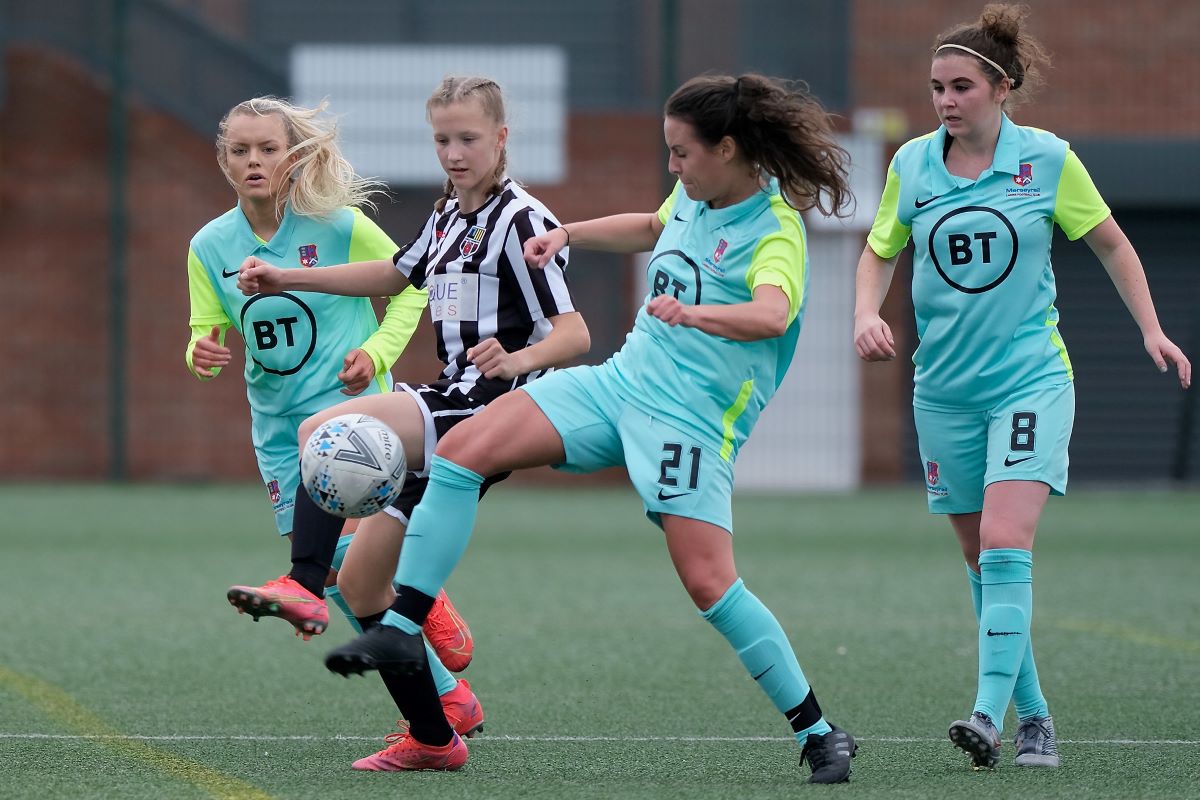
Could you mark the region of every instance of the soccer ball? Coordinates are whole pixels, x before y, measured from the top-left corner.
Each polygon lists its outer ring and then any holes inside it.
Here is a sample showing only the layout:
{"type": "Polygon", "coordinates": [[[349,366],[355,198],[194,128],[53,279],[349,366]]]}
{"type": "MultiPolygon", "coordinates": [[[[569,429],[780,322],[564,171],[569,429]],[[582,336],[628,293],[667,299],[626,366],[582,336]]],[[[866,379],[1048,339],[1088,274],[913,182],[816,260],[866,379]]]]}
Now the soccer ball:
{"type": "Polygon", "coordinates": [[[301,478],[308,494],[321,509],[340,517],[356,518],[369,516],[390,505],[400,493],[406,473],[406,462],[402,444],[398,435],[381,421],[369,415],[349,414],[330,419],[319,426],[304,445],[301,457],[301,478]]]}

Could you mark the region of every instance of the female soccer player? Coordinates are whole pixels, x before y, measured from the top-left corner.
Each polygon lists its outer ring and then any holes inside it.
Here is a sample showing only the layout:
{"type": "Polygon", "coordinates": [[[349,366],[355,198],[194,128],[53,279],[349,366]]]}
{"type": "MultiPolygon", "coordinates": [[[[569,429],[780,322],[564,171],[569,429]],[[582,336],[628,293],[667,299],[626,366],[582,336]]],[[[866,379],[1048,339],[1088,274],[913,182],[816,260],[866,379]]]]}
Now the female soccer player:
{"type": "Polygon", "coordinates": [[[1050,248],[1054,223],[1072,240],[1083,238],[1100,260],[1143,334],[1145,350],[1162,373],[1173,363],[1183,387],[1190,386],[1191,364],[1160,329],[1141,262],[1068,144],[1045,131],[1014,125],[1004,109],[1038,81],[1038,68],[1048,62],[1042,46],[1024,31],[1024,11],[1014,5],[987,5],[977,23],[955,27],[936,38],[930,76],[931,96],[941,127],[902,146],[891,162],[880,208],[858,266],[854,338],[858,355],[869,362],[895,358],[894,339],[878,312],[891,281],[896,257],[912,236],[915,246],[912,293],[920,343],[915,355],[914,412],[931,513],[948,514],[965,558],[979,625],[978,691],[972,715],[950,726],[950,740],[970,755],[974,769],[996,767],[1004,715],[1011,698],[1020,717],[1015,742],[1017,765],[1054,767],[1060,764],[1053,723],[1038,680],[1030,639],[1032,547],[1039,518],[1049,494],[1062,495],[1067,484],[1067,448],[1074,416],[1073,371],[1058,326],[1050,248]]]}
{"type": "Polygon", "coordinates": [[[504,396],[444,437],[436,450],[425,497],[414,512],[397,576],[398,598],[381,624],[327,657],[327,667],[343,674],[371,669],[411,672],[410,732],[393,747],[392,763],[396,769],[457,769],[468,759],[465,745],[435,713],[419,630],[432,601],[464,551],[474,523],[478,490],[485,478],[508,470],[551,464],[582,473],[614,465],[626,465],[649,518],[664,531],[667,549],[685,588],[701,613],[730,643],[745,667],[789,723],[812,770],[811,783],[847,781],[855,739],[826,721],[779,622],[738,578],[733,556],[731,499],[734,459],[789,365],[801,323],[808,272],[804,229],[798,211],[828,203],[836,210],[849,200],[846,153],[836,145],[825,110],[803,91],[757,75],[696,77],[679,88],[666,103],[664,127],[670,170],[680,181],[656,213],[632,213],[573,223],[528,240],[525,259],[535,266],[552,266],[569,245],[619,252],[654,251],[647,268],[651,290],[622,349],[602,366],[565,369],[504,396]]]}
{"type": "MultiPolygon", "coordinates": [[[[283,270],[252,257],[245,262],[237,285],[246,295],[275,296],[294,290],[365,296],[393,294],[407,283],[428,290],[439,352],[446,369],[433,384],[397,384],[404,391],[356,398],[312,416],[300,426],[301,442],[324,420],[346,413],[370,414],[388,424],[401,438],[410,472],[395,507],[362,522],[339,574],[339,582],[363,629],[375,624],[396,598],[392,583],[408,517],[423,494],[434,446],[448,431],[478,413],[489,402],[587,351],[590,345],[586,324],[573,306],[565,278],[566,254],[545,270],[530,270],[523,258],[524,243],[559,226],[549,210],[506,175],[507,118],[500,87],[491,79],[473,77],[445,79],[426,104],[436,150],[448,178],[444,194],[416,238],[389,259],[309,271],[283,270]]],[[[341,520],[324,512],[298,493],[297,538],[307,541],[308,558],[293,560],[292,578],[315,596],[319,592],[341,520]]],[[[482,714],[472,694],[465,706],[443,697],[440,705],[435,691],[454,686],[453,680],[435,661],[429,684],[432,714],[460,734],[469,735],[482,725],[482,714]]],[[[354,763],[358,769],[392,769],[389,750],[354,763]]],[[[408,718],[393,677],[384,672],[385,682],[408,718]]]]}
{"type": "MultiPolygon", "coordinates": [[[[299,425],[306,417],[351,395],[390,391],[389,367],[407,344],[425,306],[427,293],[411,286],[391,299],[381,326],[368,299],[313,294],[246,297],[235,287],[238,267],[247,256],[257,256],[297,272],[321,272],[326,264],[391,257],[397,246],[357,207],[369,204],[376,185],[357,176],[338,148],[335,125],[322,106],[306,109],[276,98],[260,97],[238,104],[219,123],[216,160],[238,196],[237,206],[205,226],[191,241],[189,264],[192,338],[187,349],[188,365],[201,381],[213,378],[232,360],[222,336],[232,324],[246,341],[245,378],[251,410],[253,441],[260,471],[270,494],[279,533],[306,547],[302,536],[293,536],[295,504],[313,506],[300,484],[297,450],[299,425]]],[[[316,595],[284,578],[262,587],[234,587],[229,597],[255,617],[275,614],[289,620],[304,639],[323,630],[329,618],[321,589],[340,558],[332,558],[315,579],[316,595]]],[[[471,654],[469,630],[443,594],[426,630],[432,643],[451,665],[461,669],[471,654]]],[[[468,687],[450,679],[440,684],[448,703],[475,703],[468,687]]],[[[352,538],[348,535],[337,541],[341,520],[332,534],[342,553],[352,538]]],[[[334,587],[327,593],[357,623],[334,587]]]]}

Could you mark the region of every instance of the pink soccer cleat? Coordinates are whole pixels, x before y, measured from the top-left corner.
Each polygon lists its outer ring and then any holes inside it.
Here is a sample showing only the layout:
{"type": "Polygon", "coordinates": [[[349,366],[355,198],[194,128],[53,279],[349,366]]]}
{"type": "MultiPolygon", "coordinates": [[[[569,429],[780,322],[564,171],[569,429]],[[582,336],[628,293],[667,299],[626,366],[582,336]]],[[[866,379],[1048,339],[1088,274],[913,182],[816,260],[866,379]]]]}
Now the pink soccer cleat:
{"type": "Polygon", "coordinates": [[[473,656],[473,638],[468,625],[455,608],[443,589],[439,592],[422,628],[427,640],[445,667],[452,672],[462,672],[470,663],[473,656]]]}
{"type": "Polygon", "coordinates": [[[435,747],[423,744],[415,739],[406,730],[386,736],[388,747],[370,756],[355,761],[352,766],[356,770],[379,771],[438,770],[448,771],[457,770],[465,764],[468,758],[467,747],[456,732],[450,743],[441,747],[435,747]]]}
{"type": "Polygon", "coordinates": [[[293,625],[297,634],[307,641],[313,636],[321,634],[328,626],[328,613],[325,601],[310,592],[286,574],[259,587],[237,585],[230,588],[227,593],[228,601],[241,613],[249,613],[256,622],[263,616],[274,616],[282,618],[293,625]]]}
{"type": "Polygon", "coordinates": [[[457,734],[465,738],[470,738],[483,731],[484,717],[480,703],[466,680],[459,679],[456,688],[440,697],[441,704],[447,721],[457,734]]]}

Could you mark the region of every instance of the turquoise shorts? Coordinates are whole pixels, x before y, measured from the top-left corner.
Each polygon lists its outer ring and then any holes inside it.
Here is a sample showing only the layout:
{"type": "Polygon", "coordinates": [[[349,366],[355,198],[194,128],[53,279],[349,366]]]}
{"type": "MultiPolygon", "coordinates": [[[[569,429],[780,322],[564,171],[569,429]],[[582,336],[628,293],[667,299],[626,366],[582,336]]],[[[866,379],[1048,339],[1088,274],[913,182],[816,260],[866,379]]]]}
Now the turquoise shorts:
{"type": "Polygon", "coordinates": [[[985,487],[993,483],[1010,480],[1035,481],[1047,484],[1055,496],[1066,492],[1068,468],[1068,446],[1074,421],[1075,400],[1073,383],[1066,383],[1054,386],[1031,388],[1014,393],[992,408],[983,410],[954,411],[913,408],[930,512],[942,514],[974,513],[982,510],[985,487]]]}
{"type": "Polygon", "coordinates": [[[252,414],[252,439],[260,473],[268,491],[276,526],[281,536],[292,532],[292,519],[296,492],[300,482],[298,427],[308,415],[290,416],[280,416],[252,414]]]}
{"type": "Polygon", "coordinates": [[[647,518],[661,527],[661,515],[666,514],[704,521],[732,532],[731,500],[734,480],[732,463],[721,458],[719,451],[702,443],[701,438],[638,408],[617,392],[610,365],[585,366],[556,371],[523,387],[557,430],[562,439],[567,460],[555,468],[582,474],[613,466],[626,466],[632,484],[642,500],[647,518]]]}

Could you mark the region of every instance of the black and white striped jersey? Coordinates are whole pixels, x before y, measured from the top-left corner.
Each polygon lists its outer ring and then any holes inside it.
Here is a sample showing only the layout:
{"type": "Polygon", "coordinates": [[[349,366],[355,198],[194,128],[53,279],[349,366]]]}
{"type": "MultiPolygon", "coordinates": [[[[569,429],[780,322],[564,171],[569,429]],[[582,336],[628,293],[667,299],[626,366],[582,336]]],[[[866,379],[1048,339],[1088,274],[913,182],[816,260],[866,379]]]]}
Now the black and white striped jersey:
{"type": "Polygon", "coordinates": [[[542,375],[542,370],[520,376],[516,380],[486,379],[466,357],[467,351],[480,342],[494,336],[509,353],[544,340],[552,327],[547,318],[575,310],[566,282],[565,271],[568,253],[566,248],[543,270],[529,268],[522,255],[525,241],[560,225],[546,207],[516,183],[506,178],[499,192],[473,213],[461,214],[456,197],[448,200],[442,212],[434,211],[417,237],[397,252],[393,263],[415,286],[428,289],[430,313],[435,326],[439,359],[446,365],[441,376],[467,395],[491,398],[542,375]]]}

